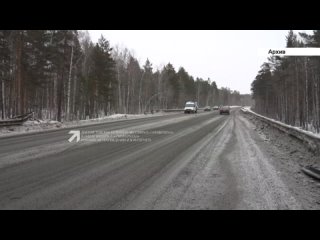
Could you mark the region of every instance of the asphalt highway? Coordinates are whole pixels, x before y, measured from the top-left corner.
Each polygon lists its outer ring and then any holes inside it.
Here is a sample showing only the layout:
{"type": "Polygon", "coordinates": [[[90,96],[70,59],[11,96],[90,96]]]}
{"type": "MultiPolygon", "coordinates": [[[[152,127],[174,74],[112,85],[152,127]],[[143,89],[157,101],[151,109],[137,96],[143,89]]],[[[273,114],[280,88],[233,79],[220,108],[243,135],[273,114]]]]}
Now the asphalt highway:
{"type": "Polygon", "coordinates": [[[119,121],[75,128],[74,130],[97,132],[98,139],[107,139],[106,131],[122,131],[128,135],[120,137],[125,141],[86,141],[84,134],[79,141],[68,142],[70,129],[61,129],[53,131],[0,138],[0,209],[298,209],[302,208],[302,203],[292,195],[286,185],[279,176],[276,170],[268,161],[270,157],[265,150],[266,145],[252,129],[251,125],[241,114],[238,108],[234,108],[229,115],[221,115],[216,111],[188,114],[178,113],[157,117],[119,121]],[[136,131],[135,136],[130,136],[129,131],[136,131]],[[132,138],[149,141],[131,141],[132,138]]]}

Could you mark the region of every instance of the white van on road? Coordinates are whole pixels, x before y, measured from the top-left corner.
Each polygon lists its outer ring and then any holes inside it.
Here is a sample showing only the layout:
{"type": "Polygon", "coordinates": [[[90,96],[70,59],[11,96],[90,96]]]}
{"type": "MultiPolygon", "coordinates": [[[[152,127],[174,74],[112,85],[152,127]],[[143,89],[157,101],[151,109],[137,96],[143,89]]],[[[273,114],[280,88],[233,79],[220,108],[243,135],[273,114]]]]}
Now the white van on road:
{"type": "Polygon", "coordinates": [[[187,101],[189,102],[186,102],[184,110],[184,113],[197,113],[198,107],[198,106],[197,102],[187,101]]]}

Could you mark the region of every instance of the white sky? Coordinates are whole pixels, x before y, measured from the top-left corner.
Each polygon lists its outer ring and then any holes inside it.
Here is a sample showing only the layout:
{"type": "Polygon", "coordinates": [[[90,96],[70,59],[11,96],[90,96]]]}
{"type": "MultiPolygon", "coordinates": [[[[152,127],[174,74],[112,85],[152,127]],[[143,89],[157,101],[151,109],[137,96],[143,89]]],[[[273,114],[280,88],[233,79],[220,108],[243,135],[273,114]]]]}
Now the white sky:
{"type": "MultiPolygon", "coordinates": [[[[241,94],[250,93],[250,86],[261,66],[268,59],[258,54],[259,49],[275,49],[284,48],[286,43],[285,37],[290,30],[183,30],[88,30],[93,42],[97,42],[102,33],[106,39],[110,42],[111,46],[118,44],[134,51],[134,56],[138,59],[142,67],[148,57],[155,69],[170,62],[178,72],[180,66],[184,67],[188,73],[195,78],[200,77],[206,80],[209,78],[217,83],[218,87],[228,87],[233,90],[238,90],[241,94]]],[[[304,30],[297,30],[294,32],[301,32],[304,30]]]]}

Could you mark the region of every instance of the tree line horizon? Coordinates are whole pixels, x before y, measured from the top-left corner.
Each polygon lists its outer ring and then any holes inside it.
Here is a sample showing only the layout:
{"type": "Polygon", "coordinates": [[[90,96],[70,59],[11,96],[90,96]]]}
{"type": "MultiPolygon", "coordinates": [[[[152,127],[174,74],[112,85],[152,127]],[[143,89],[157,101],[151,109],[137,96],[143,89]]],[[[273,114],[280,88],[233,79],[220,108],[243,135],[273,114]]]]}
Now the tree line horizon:
{"type": "Polygon", "coordinates": [[[197,101],[200,106],[229,105],[251,105],[251,94],[242,94],[238,91],[223,87],[218,88],[216,82],[192,76],[181,66],[177,71],[170,62],[159,69],[153,69],[152,63],[147,59],[142,67],[139,62],[127,48],[116,46],[111,47],[108,41],[102,34],[97,43],[93,43],[88,31],[68,30],[0,30],[0,117],[4,119],[30,112],[34,112],[36,117],[40,119],[50,119],[60,121],[78,120],[103,116],[116,113],[137,114],[165,109],[183,108],[186,101],[197,101]]]}

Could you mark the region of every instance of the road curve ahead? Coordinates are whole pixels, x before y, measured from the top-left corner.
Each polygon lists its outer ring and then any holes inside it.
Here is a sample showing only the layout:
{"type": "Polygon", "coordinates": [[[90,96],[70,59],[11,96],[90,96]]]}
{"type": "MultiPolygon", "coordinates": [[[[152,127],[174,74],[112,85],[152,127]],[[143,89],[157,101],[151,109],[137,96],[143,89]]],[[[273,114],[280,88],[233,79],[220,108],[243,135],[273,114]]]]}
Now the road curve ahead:
{"type": "Polygon", "coordinates": [[[135,138],[149,140],[147,141],[98,142],[92,141],[68,142],[68,129],[51,132],[6,138],[0,138],[0,209],[299,209],[303,208],[303,203],[291,194],[290,190],[282,180],[277,170],[271,163],[264,141],[253,131],[252,124],[240,114],[239,109],[233,109],[230,115],[219,115],[217,111],[197,114],[186,114],[181,113],[157,118],[129,120],[83,127],[78,130],[102,132],[115,131],[137,131],[135,138]]]}

